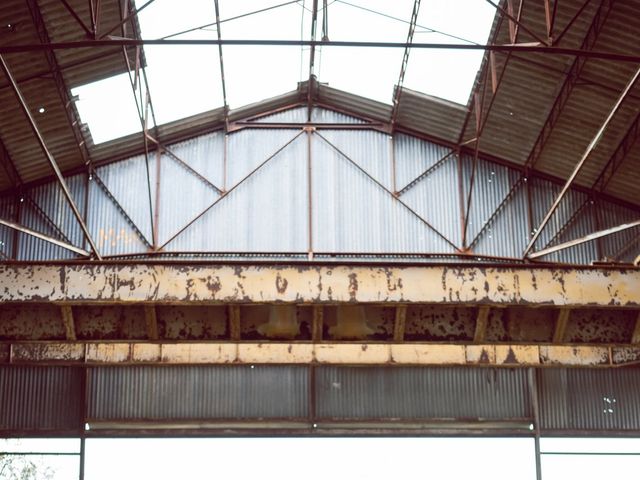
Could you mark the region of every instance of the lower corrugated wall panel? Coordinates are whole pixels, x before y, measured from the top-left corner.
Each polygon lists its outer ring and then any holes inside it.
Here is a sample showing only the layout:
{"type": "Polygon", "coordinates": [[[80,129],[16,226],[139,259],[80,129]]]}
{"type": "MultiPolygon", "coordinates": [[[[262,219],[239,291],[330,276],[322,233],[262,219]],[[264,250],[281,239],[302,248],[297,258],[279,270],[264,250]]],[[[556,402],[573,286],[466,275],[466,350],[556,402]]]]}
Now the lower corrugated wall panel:
{"type": "Polygon", "coordinates": [[[539,370],[538,375],[538,389],[541,416],[540,423],[543,431],[575,430],[580,431],[640,431],[640,369],[607,369],[599,370],[577,369],[559,369],[539,370]]]}
{"type": "Polygon", "coordinates": [[[80,431],[82,427],[82,410],[81,399],[83,370],[79,368],[63,367],[41,367],[22,366],[18,367],[0,367],[0,430],[25,432],[36,431],[43,433],[80,431]]]}
{"type": "MultiPolygon", "coordinates": [[[[88,367],[87,419],[82,419],[84,369],[59,366],[42,367],[12,366],[0,367],[0,434],[62,435],[79,434],[85,421],[130,423],[149,421],[179,422],[209,420],[253,420],[366,421],[398,421],[406,423],[434,420],[469,422],[477,421],[532,422],[534,417],[527,369],[518,368],[460,367],[396,367],[378,366],[360,367],[314,366],[314,385],[307,365],[202,365],[198,366],[148,366],[88,367]],[[315,400],[309,396],[315,390],[315,400]]],[[[574,435],[637,435],[640,430],[640,369],[585,369],[549,368],[536,371],[541,434],[574,435]]]]}
{"type": "Polygon", "coordinates": [[[444,368],[404,367],[393,368],[365,367],[361,368],[327,367],[316,371],[317,413],[318,418],[347,419],[423,419],[508,420],[528,418],[532,416],[527,385],[527,370],[503,369],[444,368]]]}
{"type": "Polygon", "coordinates": [[[217,419],[302,418],[308,416],[308,368],[299,366],[247,366],[181,366],[149,367],[145,366],[92,368],[89,377],[89,418],[93,420],[190,420],[217,419]]]}

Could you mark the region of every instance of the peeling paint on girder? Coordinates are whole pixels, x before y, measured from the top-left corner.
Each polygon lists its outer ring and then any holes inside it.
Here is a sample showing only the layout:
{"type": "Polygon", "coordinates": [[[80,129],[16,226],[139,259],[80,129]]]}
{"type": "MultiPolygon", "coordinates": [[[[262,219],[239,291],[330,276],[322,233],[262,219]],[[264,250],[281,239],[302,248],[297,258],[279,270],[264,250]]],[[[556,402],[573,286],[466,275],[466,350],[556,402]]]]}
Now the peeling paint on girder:
{"type": "Polygon", "coordinates": [[[640,306],[640,270],[584,268],[567,269],[547,268],[519,268],[426,266],[395,267],[345,266],[249,266],[95,265],[0,265],[0,301],[33,301],[113,303],[124,302],[184,303],[357,303],[364,302],[397,303],[494,304],[577,306],[640,306]]]}

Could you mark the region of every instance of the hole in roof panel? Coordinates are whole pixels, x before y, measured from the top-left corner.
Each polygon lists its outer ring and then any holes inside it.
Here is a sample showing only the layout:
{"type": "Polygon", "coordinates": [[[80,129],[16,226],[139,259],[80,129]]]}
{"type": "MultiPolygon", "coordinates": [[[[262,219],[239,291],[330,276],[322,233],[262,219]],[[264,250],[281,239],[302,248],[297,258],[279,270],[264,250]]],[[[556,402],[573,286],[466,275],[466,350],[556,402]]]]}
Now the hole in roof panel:
{"type": "MultiPolygon", "coordinates": [[[[224,46],[223,54],[228,103],[233,109],[295,90],[297,81],[308,78],[308,47],[270,46],[224,46]]],[[[266,1],[238,2],[227,0],[220,2],[222,39],[288,40],[305,39],[310,38],[310,13],[298,3],[282,4],[283,2],[266,1]]]]}
{"type": "MultiPolygon", "coordinates": [[[[316,70],[319,81],[328,83],[330,87],[336,88],[389,104],[392,102],[393,87],[398,80],[404,49],[400,48],[354,47],[322,47],[317,53],[316,70]]],[[[332,41],[355,41],[406,42],[414,1],[399,1],[395,2],[354,0],[347,2],[337,1],[329,4],[327,10],[327,32],[323,31],[323,10],[318,13],[318,39],[325,35],[332,41]]]]}
{"type": "Polygon", "coordinates": [[[94,144],[98,144],[133,133],[141,132],[142,129],[128,73],[126,73],[74,88],[71,92],[73,96],[78,96],[79,99],[76,104],[81,120],[88,126],[94,144]]]}
{"type": "MultiPolygon", "coordinates": [[[[404,87],[466,105],[472,89],[483,55],[483,51],[426,49],[412,48],[404,83],[404,87]]],[[[461,0],[454,2],[443,0],[429,0],[421,6],[413,41],[415,43],[486,44],[495,14],[495,8],[487,3],[474,0],[461,0]],[[465,17],[474,19],[474,22],[460,22],[460,12],[464,12],[465,17]]]]}

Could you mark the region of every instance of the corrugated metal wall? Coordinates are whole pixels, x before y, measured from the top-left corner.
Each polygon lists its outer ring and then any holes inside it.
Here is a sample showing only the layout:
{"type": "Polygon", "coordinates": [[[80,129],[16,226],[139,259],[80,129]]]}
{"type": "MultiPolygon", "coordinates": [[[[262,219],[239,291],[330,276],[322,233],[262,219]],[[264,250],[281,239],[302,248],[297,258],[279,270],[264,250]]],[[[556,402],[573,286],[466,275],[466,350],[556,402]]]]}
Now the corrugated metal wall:
{"type": "MultiPolygon", "coordinates": [[[[267,129],[245,129],[228,134],[216,132],[168,146],[158,163],[154,149],[147,160],[141,155],[97,168],[96,178],[89,181],[87,223],[102,255],[143,254],[153,242],[152,225],[157,216],[158,232],[157,244],[167,252],[196,253],[271,252],[304,255],[311,249],[316,252],[370,254],[447,254],[461,246],[464,214],[474,160],[466,155],[460,159],[448,148],[403,134],[392,136],[373,130],[320,129],[311,135],[290,127],[267,129]],[[462,177],[462,196],[459,190],[459,173],[462,177]],[[108,195],[120,203],[121,212],[108,195]]],[[[520,259],[530,237],[560,190],[560,185],[535,178],[523,179],[518,171],[479,158],[476,166],[466,238],[477,254],[520,259]],[[527,203],[527,194],[532,198],[531,215],[527,203]]],[[[585,194],[571,189],[536,244],[536,250],[577,238],[594,231],[637,219],[640,212],[602,201],[592,204],[585,194]]],[[[78,226],[54,182],[25,191],[37,207],[26,200],[20,210],[21,223],[59,239],[55,225],[69,241],[79,246],[86,245],[78,226]]],[[[548,255],[543,260],[582,264],[605,258],[632,260],[638,252],[638,228],[548,255]]],[[[17,259],[25,260],[73,258],[73,253],[20,233],[17,259]]],[[[313,108],[313,120],[319,123],[357,124],[364,121],[330,110],[313,108]]],[[[305,106],[262,117],[258,122],[305,122],[305,106]]],[[[85,209],[86,175],[78,175],[67,180],[81,211],[85,209]]],[[[13,197],[4,198],[3,219],[12,215],[13,197]]],[[[0,232],[6,253],[13,237],[3,228],[0,232]]]]}
{"type": "MultiPolygon", "coordinates": [[[[243,420],[278,420],[398,422],[447,421],[455,422],[492,421],[521,421],[526,425],[534,419],[527,369],[472,367],[350,367],[314,366],[313,377],[308,366],[239,365],[143,366],[87,367],[87,421],[123,422],[156,421],[164,422],[243,420]]],[[[536,374],[541,429],[543,433],[576,435],[640,433],[640,369],[558,369],[537,369],[536,374]]],[[[81,415],[84,398],[82,384],[83,368],[7,366],[0,368],[0,434],[35,431],[54,435],[82,429],[85,422],[81,415]]]]}
{"type": "Polygon", "coordinates": [[[628,369],[606,370],[562,369],[542,370],[538,372],[540,407],[541,414],[540,421],[543,430],[636,430],[640,430],[640,368],[628,369]]]}
{"type": "Polygon", "coordinates": [[[23,367],[0,367],[0,430],[11,431],[30,431],[34,430],[47,431],[81,431],[83,427],[82,414],[82,377],[85,373],[81,368],[59,367],[23,367]]]}
{"type": "Polygon", "coordinates": [[[531,418],[531,412],[525,370],[470,369],[466,368],[381,368],[377,367],[355,368],[323,367],[316,372],[317,384],[317,414],[319,418],[348,419],[480,419],[505,420],[531,418]]]}
{"type": "Polygon", "coordinates": [[[97,420],[139,420],[162,419],[170,420],[288,418],[305,418],[308,414],[308,369],[300,366],[279,367],[269,366],[168,366],[163,368],[151,367],[120,367],[92,369],[89,381],[89,394],[88,417],[97,420]]]}

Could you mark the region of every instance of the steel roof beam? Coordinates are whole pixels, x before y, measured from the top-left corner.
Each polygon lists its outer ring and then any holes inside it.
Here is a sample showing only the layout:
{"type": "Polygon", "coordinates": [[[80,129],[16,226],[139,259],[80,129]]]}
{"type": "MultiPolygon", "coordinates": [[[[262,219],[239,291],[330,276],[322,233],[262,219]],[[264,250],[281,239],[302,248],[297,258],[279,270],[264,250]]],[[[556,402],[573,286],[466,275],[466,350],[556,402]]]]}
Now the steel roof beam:
{"type": "MultiPolygon", "coordinates": [[[[491,0],[485,0],[504,16],[505,16],[518,27],[525,31],[541,44],[548,46],[550,45],[548,41],[539,36],[530,29],[522,22],[520,18],[515,17],[506,10],[495,3],[491,0]]],[[[515,37],[516,33],[512,36],[515,37]]]]}
{"type": "MultiPolygon", "coordinates": [[[[228,131],[229,123],[229,108],[227,98],[226,84],[225,77],[223,57],[223,49],[221,44],[218,45],[219,58],[219,62],[221,78],[221,84],[223,97],[224,119],[225,123],[225,127],[228,131]]],[[[216,27],[218,40],[222,41],[219,2],[218,0],[214,0],[215,5],[216,27]]]]}
{"type": "Polygon", "coordinates": [[[99,36],[99,39],[103,39],[107,37],[119,28],[125,25],[129,21],[135,19],[141,11],[156,0],[148,0],[146,3],[133,12],[131,12],[123,18],[115,25],[110,28],[104,33],[99,36]]]}
{"type": "MultiPolygon", "coordinates": [[[[410,47],[406,47],[404,53],[398,81],[394,92],[392,112],[390,118],[391,130],[393,128],[396,122],[399,110],[400,99],[402,92],[405,74],[407,69],[410,52],[410,47]]],[[[421,2],[420,0],[414,0],[414,3],[406,43],[409,44],[413,43],[413,39],[414,35],[421,2]]]]}
{"type": "Polygon", "coordinates": [[[85,257],[89,257],[92,255],[85,250],[66,242],[44,234],[40,232],[31,229],[15,222],[14,222],[0,218],[0,225],[2,225],[22,233],[29,235],[60,247],[85,257]]]}
{"type": "MultiPolygon", "coordinates": [[[[44,51],[49,66],[49,70],[53,77],[60,99],[62,103],[69,126],[73,133],[79,151],[85,165],[90,165],[90,155],[86,144],[86,140],[80,127],[81,123],[80,117],[74,102],[71,98],[69,90],[63,77],[54,51],[49,50],[44,51]]],[[[50,39],[46,25],[36,0],[27,0],[27,4],[41,43],[49,43],[50,39]]]]}
{"type": "Polygon", "coordinates": [[[310,57],[309,66],[309,75],[307,87],[307,121],[311,122],[312,115],[314,87],[316,86],[314,71],[315,65],[316,42],[317,26],[318,0],[313,0],[312,9],[311,39],[310,57]]]}
{"type": "MultiPolygon", "coordinates": [[[[552,105],[548,115],[530,152],[525,163],[528,168],[533,168],[536,164],[573,90],[578,81],[586,62],[587,56],[577,56],[566,74],[562,85],[552,105]]],[[[585,51],[591,51],[595,44],[609,15],[614,0],[603,0],[600,5],[594,16],[590,26],[581,45],[580,50],[585,51]]]]}
{"type": "Polygon", "coordinates": [[[40,132],[21,92],[13,77],[11,72],[4,58],[0,54],[0,66],[12,86],[15,95],[23,112],[27,118],[32,131],[38,141],[39,145],[55,175],[72,212],[79,224],[87,241],[96,257],[101,260],[100,254],[93,240],[86,224],[77,206],[55,159],[49,150],[40,132]]]}
{"type": "Polygon", "coordinates": [[[604,167],[599,174],[593,185],[594,190],[601,192],[605,190],[608,184],[627,157],[632,148],[640,137],[640,113],[638,113],[625,134],[622,138],[613,154],[612,154],[604,167]]]}
{"type": "Polygon", "coordinates": [[[88,38],[93,36],[93,32],[88,28],[84,22],[70,5],[67,0],[60,0],[63,5],[83,30],[86,34],[88,38]]]}
{"type": "Polygon", "coordinates": [[[551,47],[528,43],[510,44],[503,45],[487,44],[425,43],[418,43],[370,41],[290,40],[260,39],[193,39],[185,40],[169,39],[165,40],[157,39],[112,38],[105,40],[81,40],[77,41],[29,44],[7,45],[0,46],[0,54],[19,53],[34,51],[69,49],[84,49],[96,47],[130,47],[150,45],[155,46],[205,45],[262,46],[295,46],[321,47],[396,48],[404,49],[408,47],[413,49],[490,51],[499,52],[512,52],[569,56],[583,58],[594,58],[610,61],[640,64],[640,55],[577,48],[551,47]]]}
{"type": "Polygon", "coordinates": [[[583,237],[566,242],[529,254],[528,258],[532,259],[547,255],[555,252],[576,246],[593,240],[614,234],[622,231],[640,226],[640,220],[635,221],[630,223],[618,225],[618,226],[592,233],[583,237]]]}
{"type": "Polygon", "coordinates": [[[638,68],[628,83],[609,113],[609,114],[600,128],[587,147],[582,156],[574,168],[572,173],[549,209],[538,227],[535,231],[522,256],[527,257],[541,233],[558,207],[560,203],[584,165],[592,152],[603,136],[604,132],[626,98],[629,92],[634,86],[640,77],[640,68],[638,68]]]}

